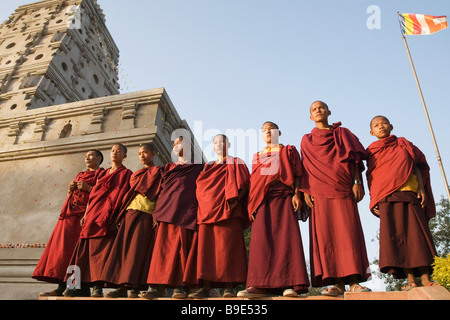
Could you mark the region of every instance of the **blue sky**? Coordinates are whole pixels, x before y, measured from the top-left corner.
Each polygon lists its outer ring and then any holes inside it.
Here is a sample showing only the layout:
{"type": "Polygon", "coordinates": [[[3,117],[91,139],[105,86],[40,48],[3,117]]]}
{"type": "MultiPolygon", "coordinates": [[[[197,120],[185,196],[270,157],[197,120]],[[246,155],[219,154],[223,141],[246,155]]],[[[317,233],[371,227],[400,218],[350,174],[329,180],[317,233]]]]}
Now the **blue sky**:
{"type": "MultiPolygon", "coordinates": [[[[369,123],[373,116],[380,114],[387,116],[395,126],[394,134],[405,137],[413,142],[426,154],[432,170],[432,182],[437,202],[445,192],[444,185],[430,133],[398,24],[396,12],[450,15],[450,4],[448,0],[371,1],[359,0],[332,1],[268,0],[128,0],[98,0],[107,18],[106,24],[120,50],[121,93],[164,87],[181,116],[199,133],[196,137],[203,148],[208,148],[212,131],[241,130],[258,130],[264,121],[270,120],[279,124],[282,132],[281,143],[299,146],[302,136],[310,132],[314,124],[309,118],[309,107],[314,100],[324,100],[332,110],[331,122],[341,122],[358,136],[365,147],[375,140],[369,133],[369,123]],[[366,22],[372,15],[366,11],[370,5],[377,5],[381,11],[380,29],[369,29],[366,22]]],[[[450,175],[450,145],[447,132],[450,115],[450,90],[448,76],[450,69],[450,28],[432,35],[407,37],[447,174],[450,175]]],[[[359,205],[370,261],[378,254],[378,244],[370,241],[375,237],[379,221],[368,212],[369,194],[359,205]]],[[[0,1],[0,17],[3,22],[19,6],[33,1],[4,1],[0,1]]],[[[236,150],[236,155],[251,163],[251,154],[257,151],[258,146],[250,144],[246,150],[236,150]]],[[[308,236],[307,227],[303,224],[302,229],[305,244],[308,236]]],[[[209,159],[213,159],[213,154],[205,154],[209,159]]]]}

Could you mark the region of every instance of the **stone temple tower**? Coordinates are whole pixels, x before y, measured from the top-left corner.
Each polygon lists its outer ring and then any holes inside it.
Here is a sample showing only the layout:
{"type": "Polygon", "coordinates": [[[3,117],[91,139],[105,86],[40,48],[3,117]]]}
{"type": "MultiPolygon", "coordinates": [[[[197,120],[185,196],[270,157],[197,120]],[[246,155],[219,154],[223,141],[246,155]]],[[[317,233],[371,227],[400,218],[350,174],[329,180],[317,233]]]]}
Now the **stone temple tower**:
{"type": "Polygon", "coordinates": [[[85,171],[84,154],[93,148],[103,152],[105,160],[102,166],[106,169],[110,167],[110,150],[113,143],[124,143],[128,149],[128,156],[123,164],[132,171],[142,168],[137,156],[140,143],[153,143],[157,154],[154,159],[155,165],[162,165],[173,160],[172,148],[173,140],[181,135],[186,139],[191,139],[191,152],[196,162],[206,162],[205,158],[186,121],[181,119],[164,88],[151,89],[123,94],[119,94],[118,73],[119,51],[107,29],[103,12],[95,0],[46,0],[19,7],[0,27],[0,299],[37,299],[39,292],[47,291],[55,286],[30,279],[35,267],[57,222],[67,194],[67,185],[81,171],[85,171]]]}
{"type": "Polygon", "coordinates": [[[112,95],[119,93],[117,65],[119,56],[119,51],[105,25],[105,17],[95,0],[74,0],[60,1],[54,0],[40,2],[19,7],[0,27],[0,111],[3,116],[14,115],[26,110],[112,95]]]}

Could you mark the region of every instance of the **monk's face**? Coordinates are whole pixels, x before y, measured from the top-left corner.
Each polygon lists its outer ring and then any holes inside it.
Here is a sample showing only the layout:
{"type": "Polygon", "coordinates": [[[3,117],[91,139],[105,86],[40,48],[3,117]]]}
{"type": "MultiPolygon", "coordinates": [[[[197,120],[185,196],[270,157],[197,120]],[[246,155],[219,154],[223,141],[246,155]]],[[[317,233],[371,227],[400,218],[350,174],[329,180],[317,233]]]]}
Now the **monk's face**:
{"type": "Polygon", "coordinates": [[[97,155],[97,153],[93,151],[90,151],[86,153],[85,157],[85,161],[86,167],[90,168],[91,169],[97,169],[100,165],[101,157],[97,155]]]}
{"type": "Polygon", "coordinates": [[[371,125],[371,132],[370,130],[371,135],[376,137],[379,139],[383,139],[390,136],[393,129],[393,127],[390,123],[388,119],[384,117],[376,117],[372,120],[371,125]]]}
{"type": "Polygon", "coordinates": [[[328,118],[331,113],[326,105],[319,101],[312,104],[310,108],[310,119],[317,123],[318,122],[326,122],[328,118]]]}
{"type": "Polygon", "coordinates": [[[153,163],[153,158],[155,154],[154,152],[150,150],[146,147],[140,147],[138,153],[140,162],[145,166],[151,166],[153,163]]]}
{"type": "Polygon", "coordinates": [[[180,138],[176,140],[175,141],[173,145],[173,151],[176,156],[181,157],[183,156],[183,139],[180,139],[180,138]]]}
{"type": "Polygon", "coordinates": [[[127,156],[124,149],[119,145],[113,145],[111,151],[110,156],[111,154],[111,161],[115,163],[122,163],[123,161],[126,157],[127,156]]]}
{"type": "Polygon", "coordinates": [[[213,141],[213,146],[214,150],[217,155],[222,157],[226,157],[228,153],[228,149],[230,146],[230,145],[227,139],[221,135],[219,135],[215,137],[213,141]]]}
{"type": "Polygon", "coordinates": [[[281,136],[281,131],[274,126],[273,124],[269,123],[265,123],[262,128],[262,135],[263,141],[267,143],[268,144],[277,144],[279,140],[279,136],[281,136]]]}

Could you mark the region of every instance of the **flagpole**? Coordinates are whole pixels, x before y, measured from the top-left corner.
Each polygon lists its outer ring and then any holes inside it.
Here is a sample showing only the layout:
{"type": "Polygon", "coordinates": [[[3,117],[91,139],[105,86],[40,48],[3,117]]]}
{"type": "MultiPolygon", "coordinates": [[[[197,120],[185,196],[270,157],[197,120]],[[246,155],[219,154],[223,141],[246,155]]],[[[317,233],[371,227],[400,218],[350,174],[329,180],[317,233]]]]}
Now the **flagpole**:
{"type": "Polygon", "coordinates": [[[444,183],[446,190],[448,199],[450,202],[450,191],[445,172],[440,154],[433,129],[428,112],[421,88],[416,71],[411,55],[405,36],[402,31],[402,36],[410,62],[414,75],[419,92],[427,120],[433,141],[435,149],[437,154],[437,158],[439,163],[441,172],[443,177],[444,183]]]}

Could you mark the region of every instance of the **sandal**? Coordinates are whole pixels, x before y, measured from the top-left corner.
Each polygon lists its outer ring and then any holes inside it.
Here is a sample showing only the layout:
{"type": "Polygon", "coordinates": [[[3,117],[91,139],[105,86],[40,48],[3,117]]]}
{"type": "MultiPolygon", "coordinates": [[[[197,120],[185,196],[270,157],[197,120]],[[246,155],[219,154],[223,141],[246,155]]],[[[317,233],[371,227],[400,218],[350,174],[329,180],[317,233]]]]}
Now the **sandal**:
{"type": "Polygon", "coordinates": [[[109,298],[126,298],[127,296],[127,289],[123,287],[122,287],[113,291],[106,293],[106,297],[109,298]]]}
{"type": "Polygon", "coordinates": [[[234,289],[232,289],[226,288],[228,289],[224,289],[223,297],[226,298],[232,298],[236,297],[236,293],[234,289]]]}
{"type": "Polygon", "coordinates": [[[350,287],[350,291],[349,292],[355,293],[368,292],[372,292],[372,290],[366,287],[362,286],[358,284],[355,284],[350,287]]]}
{"type": "Polygon", "coordinates": [[[321,292],[322,295],[329,296],[338,297],[336,296],[344,295],[344,292],[338,285],[334,285],[321,292]]]}
{"type": "Polygon", "coordinates": [[[147,299],[152,299],[157,298],[162,296],[158,290],[154,288],[150,287],[147,291],[140,294],[139,295],[140,298],[147,299]]]}
{"type": "Polygon", "coordinates": [[[189,294],[188,297],[188,298],[195,299],[202,299],[210,297],[209,290],[206,289],[206,288],[202,288],[198,290],[189,294]]]}
{"type": "Polygon", "coordinates": [[[187,295],[185,291],[183,291],[185,290],[181,288],[177,288],[173,290],[173,293],[172,298],[175,299],[186,299],[187,297],[187,295]]]}
{"type": "Polygon", "coordinates": [[[267,296],[267,294],[265,290],[252,287],[249,287],[245,290],[239,291],[237,295],[237,297],[239,297],[253,299],[265,297],[267,296]]]}

